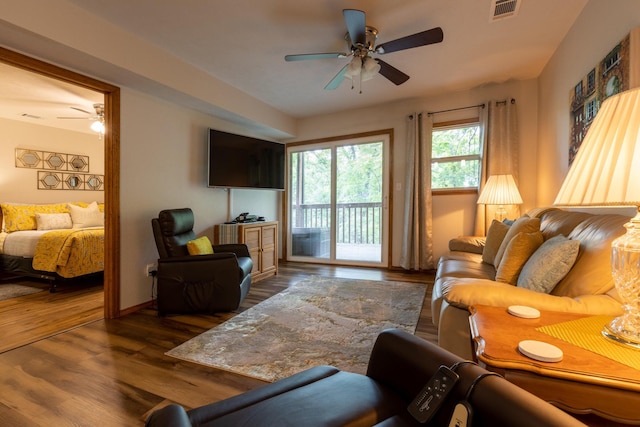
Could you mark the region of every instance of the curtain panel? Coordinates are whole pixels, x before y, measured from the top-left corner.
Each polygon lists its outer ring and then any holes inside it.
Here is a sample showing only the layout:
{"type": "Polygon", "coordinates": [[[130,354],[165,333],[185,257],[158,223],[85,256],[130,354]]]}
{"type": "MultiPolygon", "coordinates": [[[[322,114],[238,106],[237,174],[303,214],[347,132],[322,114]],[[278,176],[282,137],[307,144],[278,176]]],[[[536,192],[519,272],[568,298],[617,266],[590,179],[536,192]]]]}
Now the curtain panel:
{"type": "MultiPolygon", "coordinates": [[[[509,99],[505,101],[491,101],[487,103],[488,108],[482,109],[480,113],[481,126],[483,130],[482,138],[483,144],[483,160],[480,193],[490,175],[511,174],[518,186],[519,164],[519,140],[516,104],[515,99],[509,99]]],[[[477,205],[474,235],[485,236],[495,214],[496,206],[488,205],[477,205]]],[[[507,217],[513,219],[520,216],[520,209],[518,205],[506,205],[507,217]]]]}
{"type": "Polygon", "coordinates": [[[407,128],[405,194],[406,203],[404,215],[403,234],[404,238],[402,248],[400,264],[405,270],[429,270],[435,267],[433,251],[432,228],[431,160],[433,119],[431,115],[416,113],[407,117],[407,128]]]}

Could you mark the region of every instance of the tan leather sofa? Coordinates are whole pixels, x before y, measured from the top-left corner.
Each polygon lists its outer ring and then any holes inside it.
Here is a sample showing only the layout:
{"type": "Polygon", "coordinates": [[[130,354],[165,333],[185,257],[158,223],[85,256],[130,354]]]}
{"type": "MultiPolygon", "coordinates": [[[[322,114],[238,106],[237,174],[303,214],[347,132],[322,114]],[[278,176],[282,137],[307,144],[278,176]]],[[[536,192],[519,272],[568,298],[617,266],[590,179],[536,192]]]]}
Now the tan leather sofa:
{"type": "Polygon", "coordinates": [[[434,325],[438,328],[438,342],[440,346],[464,358],[471,359],[473,355],[468,318],[468,308],[473,305],[486,305],[506,307],[513,305],[524,305],[543,310],[608,315],[617,315],[621,313],[621,304],[614,287],[610,265],[611,242],[625,232],[624,225],[630,217],[614,214],[595,214],[551,208],[540,208],[527,212],[523,218],[540,218],[539,227],[544,242],[560,234],[572,240],[580,242],[577,257],[569,271],[549,293],[541,292],[495,280],[497,267],[482,260],[486,242],[485,238],[463,236],[450,241],[450,252],[439,260],[431,305],[434,325]]]}

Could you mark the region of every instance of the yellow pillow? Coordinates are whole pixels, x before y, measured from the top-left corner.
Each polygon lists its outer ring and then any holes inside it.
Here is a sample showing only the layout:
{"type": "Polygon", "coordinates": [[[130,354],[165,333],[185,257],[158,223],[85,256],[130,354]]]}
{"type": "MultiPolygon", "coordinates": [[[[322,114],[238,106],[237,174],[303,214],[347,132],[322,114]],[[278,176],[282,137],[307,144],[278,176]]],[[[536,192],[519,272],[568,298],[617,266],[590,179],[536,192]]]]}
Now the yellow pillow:
{"type": "Polygon", "coordinates": [[[483,262],[496,266],[495,259],[496,255],[509,229],[509,226],[499,221],[494,219],[489,227],[485,241],[485,245],[482,254],[482,258],[483,262]]]}
{"type": "Polygon", "coordinates": [[[213,249],[210,241],[207,236],[203,236],[196,239],[187,242],[187,248],[190,255],[201,255],[214,254],[213,249]]]}
{"type": "Polygon", "coordinates": [[[540,230],[540,218],[531,218],[524,216],[517,219],[509,228],[495,256],[494,265],[497,267],[500,263],[508,244],[512,238],[521,232],[526,233],[533,233],[540,230]]]}
{"type": "Polygon", "coordinates": [[[23,204],[1,204],[5,226],[5,231],[10,232],[24,230],[37,230],[36,213],[68,213],[67,203],[56,203],[58,204],[37,205],[23,204]]]}
{"type": "Polygon", "coordinates": [[[516,285],[519,275],[527,261],[532,255],[542,244],[544,240],[541,232],[537,231],[532,233],[525,233],[521,232],[514,236],[509,242],[499,265],[496,271],[496,281],[512,284],[516,285]]]}

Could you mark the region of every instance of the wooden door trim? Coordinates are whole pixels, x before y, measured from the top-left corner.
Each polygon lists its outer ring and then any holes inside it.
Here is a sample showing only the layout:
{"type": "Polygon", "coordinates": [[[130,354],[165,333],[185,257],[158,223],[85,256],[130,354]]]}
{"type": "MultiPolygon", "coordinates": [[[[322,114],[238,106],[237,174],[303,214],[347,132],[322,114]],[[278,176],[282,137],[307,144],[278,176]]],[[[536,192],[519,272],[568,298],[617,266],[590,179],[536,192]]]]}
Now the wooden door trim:
{"type": "Polygon", "coordinates": [[[119,317],[120,313],[120,240],[119,202],[120,198],[119,188],[120,166],[120,88],[112,85],[13,51],[0,47],[0,61],[19,68],[99,92],[104,93],[105,109],[105,122],[106,126],[104,138],[105,170],[105,254],[104,277],[104,316],[109,319],[119,317]]]}

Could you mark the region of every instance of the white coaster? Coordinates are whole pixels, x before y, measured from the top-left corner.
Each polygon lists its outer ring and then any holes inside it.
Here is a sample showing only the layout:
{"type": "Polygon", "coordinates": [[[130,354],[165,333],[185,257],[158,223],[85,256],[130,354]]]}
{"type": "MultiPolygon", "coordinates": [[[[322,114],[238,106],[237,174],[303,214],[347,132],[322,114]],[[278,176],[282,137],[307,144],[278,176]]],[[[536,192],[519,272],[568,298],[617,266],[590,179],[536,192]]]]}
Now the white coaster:
{"type": "Polygon", "coordinates": [[[561,349],[553,345],[544,342],[532,340],[524,340],[519,343],[518,348],[522,354],[533,359],[545,362],[560,362],[563,358],[563,353],[561,349]]]}
{"type": "Polygon", "coordinates": [[[529,319],[540,318],[540,311],[534,308],[526,306],[518,305],[513,305],[508,307],[508,313],[517,317],[525,318],[529,319]]]}

